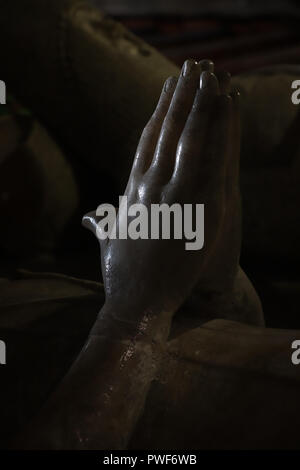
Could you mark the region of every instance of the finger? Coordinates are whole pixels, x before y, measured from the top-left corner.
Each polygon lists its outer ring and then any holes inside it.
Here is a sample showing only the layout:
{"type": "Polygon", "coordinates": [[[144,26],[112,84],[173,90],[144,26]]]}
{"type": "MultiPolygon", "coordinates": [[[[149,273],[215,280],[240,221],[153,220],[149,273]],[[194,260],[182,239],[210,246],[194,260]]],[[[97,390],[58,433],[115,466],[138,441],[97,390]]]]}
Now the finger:
{"type": "Polygon", "coordinates": [[[219,83],[220,91],[221,94],[230,94],[231,90],[231,74],[227,71],[223,70],[217,72],[216,75],[219,83]]]}
{"type": "Polygon", "coordinates": [[[150,168],[154,179],[161,181],[167,181],[172,175],[175,159],[177,144],[192,106],[195,94],[198,87],[200,74],[200,67],[198,63],[189,59],[184,65],[171,101],[169,109],[164,120],[158,140],[153,160],[150,168]]]}
{"type": "Polygon", "coordinates": [[[160,131],[164,119],[169,107],[177,82],[176,77],[169,77],[164,84],[158,104],[150,120],[144,129],[138,145],[133,165],[132,172],[142,174],[147,170],[152,160],[160,131]]]}
{"type": "Polygon", "coordinates": [[[100,217],[96,216],[96,212],[95,211],[91,211],[83,216],[82,221],[82,226],[85,228],[89,230],[96,236],[97,225],[100,219],[100,217]]]}
{"type": "Polygon", "coordinates": [[[214,95],[218,95],[220,94],[220,90],[218,80],[215,74],[209,71],[203,71],[200,76],[200,82],[199,86],[200,90],[205,91],[209,93],[214,95]]]}
{"type": "Polygon", "coordinates": [[[183,131],[177,148],[176,161],[174,171],[172,178],[173,181],[179,178],[183,181],[192,181],[193,178],[196,183],[201,167],[201,155],[208,151],[205,149],[207,135],[210,130],[213,109],[219,92],[217,79],[213,73],[206,71],[201,74],[200,86],[202,87],[197,90],[193,105],[183,131]]]}
{"type": "Polygon", "coordinates": [[[214,65],[213,61],[212,61],[208,59],[204,59],[200,61],[199,60],[199,65],[201,69],[201,71],[205,71],[214,72],[214,65]]]}
{"type": "Polygon", "coordinates": [[[214,96],[209,93],[207,88],[204,92],[199,89],[196,94],[193,106],[177,147],[176,161],[174,170],[171,181],[180,180],[181,184],[189,182],[193,179],[197,180],[201,164],[200,160],[201,150],[205,145],[205,138],[209,128],[213,105],[215,100],[214,96]]]}

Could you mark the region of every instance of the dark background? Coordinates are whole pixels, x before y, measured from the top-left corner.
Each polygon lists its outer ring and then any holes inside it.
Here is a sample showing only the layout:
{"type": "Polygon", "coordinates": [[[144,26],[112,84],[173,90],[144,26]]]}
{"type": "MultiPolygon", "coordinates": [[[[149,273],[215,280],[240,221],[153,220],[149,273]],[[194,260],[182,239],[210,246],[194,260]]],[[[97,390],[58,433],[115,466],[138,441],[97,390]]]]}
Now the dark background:
{"type": "Polygon", "coordinates": [[[179,65],[187,58],[210,58],[218,62],[219,68],[227,68],[233,73],[237,73],[258,67],[275,64],[290,63],[299,63],[300,53],[300,1],[290,0],[197,0],[93,0],[102,10],[120,21],[130,29],[179,65]]]}

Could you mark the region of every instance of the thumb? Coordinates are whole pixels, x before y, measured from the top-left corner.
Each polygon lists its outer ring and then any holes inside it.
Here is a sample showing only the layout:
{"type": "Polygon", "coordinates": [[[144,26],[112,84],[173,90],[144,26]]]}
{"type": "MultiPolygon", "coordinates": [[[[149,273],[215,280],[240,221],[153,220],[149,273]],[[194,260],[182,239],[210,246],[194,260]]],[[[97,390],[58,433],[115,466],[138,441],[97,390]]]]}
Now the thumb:
{"type": "MultiPolygon", "coordinates": [[[[102,207],[102,211],[100,211],[100,215],[97,215],[99,208],[95,211],[89,212],[83,216],[82,221],[82,225],[89,230],[96,236],[100,243],[108,238],[110,232],[113,228],[115,223],[116,215],[116,209],[112,205],[108,204],[107,207],[111,210],[112,208],[114,213],[111,213],[112,216],[109,222],[108,221],[109,232],[105,229],[108,224],[99,224],[103,219],[107,219],[107,216],[103,215],[103,206],[107,206],[102,204],[100,207],[102,207]]],[[[104,207],[104,213],[106,210],[104,207]]]]}
{"type": "Polygon", "coordinates": [[[82,226],[89,230],[96,236],[97,236],[97,226],[99,222],[101,219],[101,217],[96,215],[96,211],[91,211],[84,215],[82,219],[82,226]]]}

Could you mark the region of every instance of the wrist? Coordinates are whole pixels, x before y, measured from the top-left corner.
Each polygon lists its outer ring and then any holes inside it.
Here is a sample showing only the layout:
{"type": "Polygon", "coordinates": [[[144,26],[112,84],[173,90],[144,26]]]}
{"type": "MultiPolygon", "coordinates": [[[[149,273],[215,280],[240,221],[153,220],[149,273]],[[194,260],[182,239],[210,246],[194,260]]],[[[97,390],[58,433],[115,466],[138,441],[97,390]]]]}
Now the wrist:
{"type": "Polygon", "coordinates": [[[167,339],[169,333],[171,322],[171,315],[165,312],[161,309],[152,308],[142,304],[137,303],[133,305],[113,302],[106,301],[99,313],[96,321],[91,331],[91,335],[105,336],[115,340],[124,341],[122,340],[148,341],[160,342],[167,339]]]}
{"type": "Polygon", "coordinates": [[[187,308],[191,307],[191,312],[195,309],[202,314],[202,319],[201,323],[209,321],[218,318],[226,319],[260,326],[264,326],[264,320],[262,308],[260,300],[251,282],[240,266],[237,271],[236,276],[232,281],[232,285],[225,290],[209,292],[202,290],[195,291],[191,297],[187,308]]]}

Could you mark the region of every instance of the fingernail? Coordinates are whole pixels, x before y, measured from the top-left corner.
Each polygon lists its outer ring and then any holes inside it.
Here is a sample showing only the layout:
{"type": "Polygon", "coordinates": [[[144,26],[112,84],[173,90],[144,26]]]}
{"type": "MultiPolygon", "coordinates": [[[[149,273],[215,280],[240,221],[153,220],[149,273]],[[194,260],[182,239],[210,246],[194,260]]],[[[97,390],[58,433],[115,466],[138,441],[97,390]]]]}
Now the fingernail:
{"type": "Polygon", "coordinates": [[[199,84],[200,89],[206,88],[210,86],[212,83],[212,77],[214,76],[213,73],[212,73],[208,71],[203,71],[200,76],[200,86],[199,84]]]}
{"type": "Polygon", "coordinates": [[[174,83],[176,80],[176,78],[174,77],[169,77],[166,81],[164,87],[164,91],[167,92],[171,90],[169,89],[172,89],[174,85],[174,83]]]}
{"type": "Polygon", "coordinates": [[[181,73],[184,77],[188,75],[194,70],[195,70],[196,66],[197,66],[197,62],[194,60],[186,60],[182,68],[182,72],[181,73]]]}

